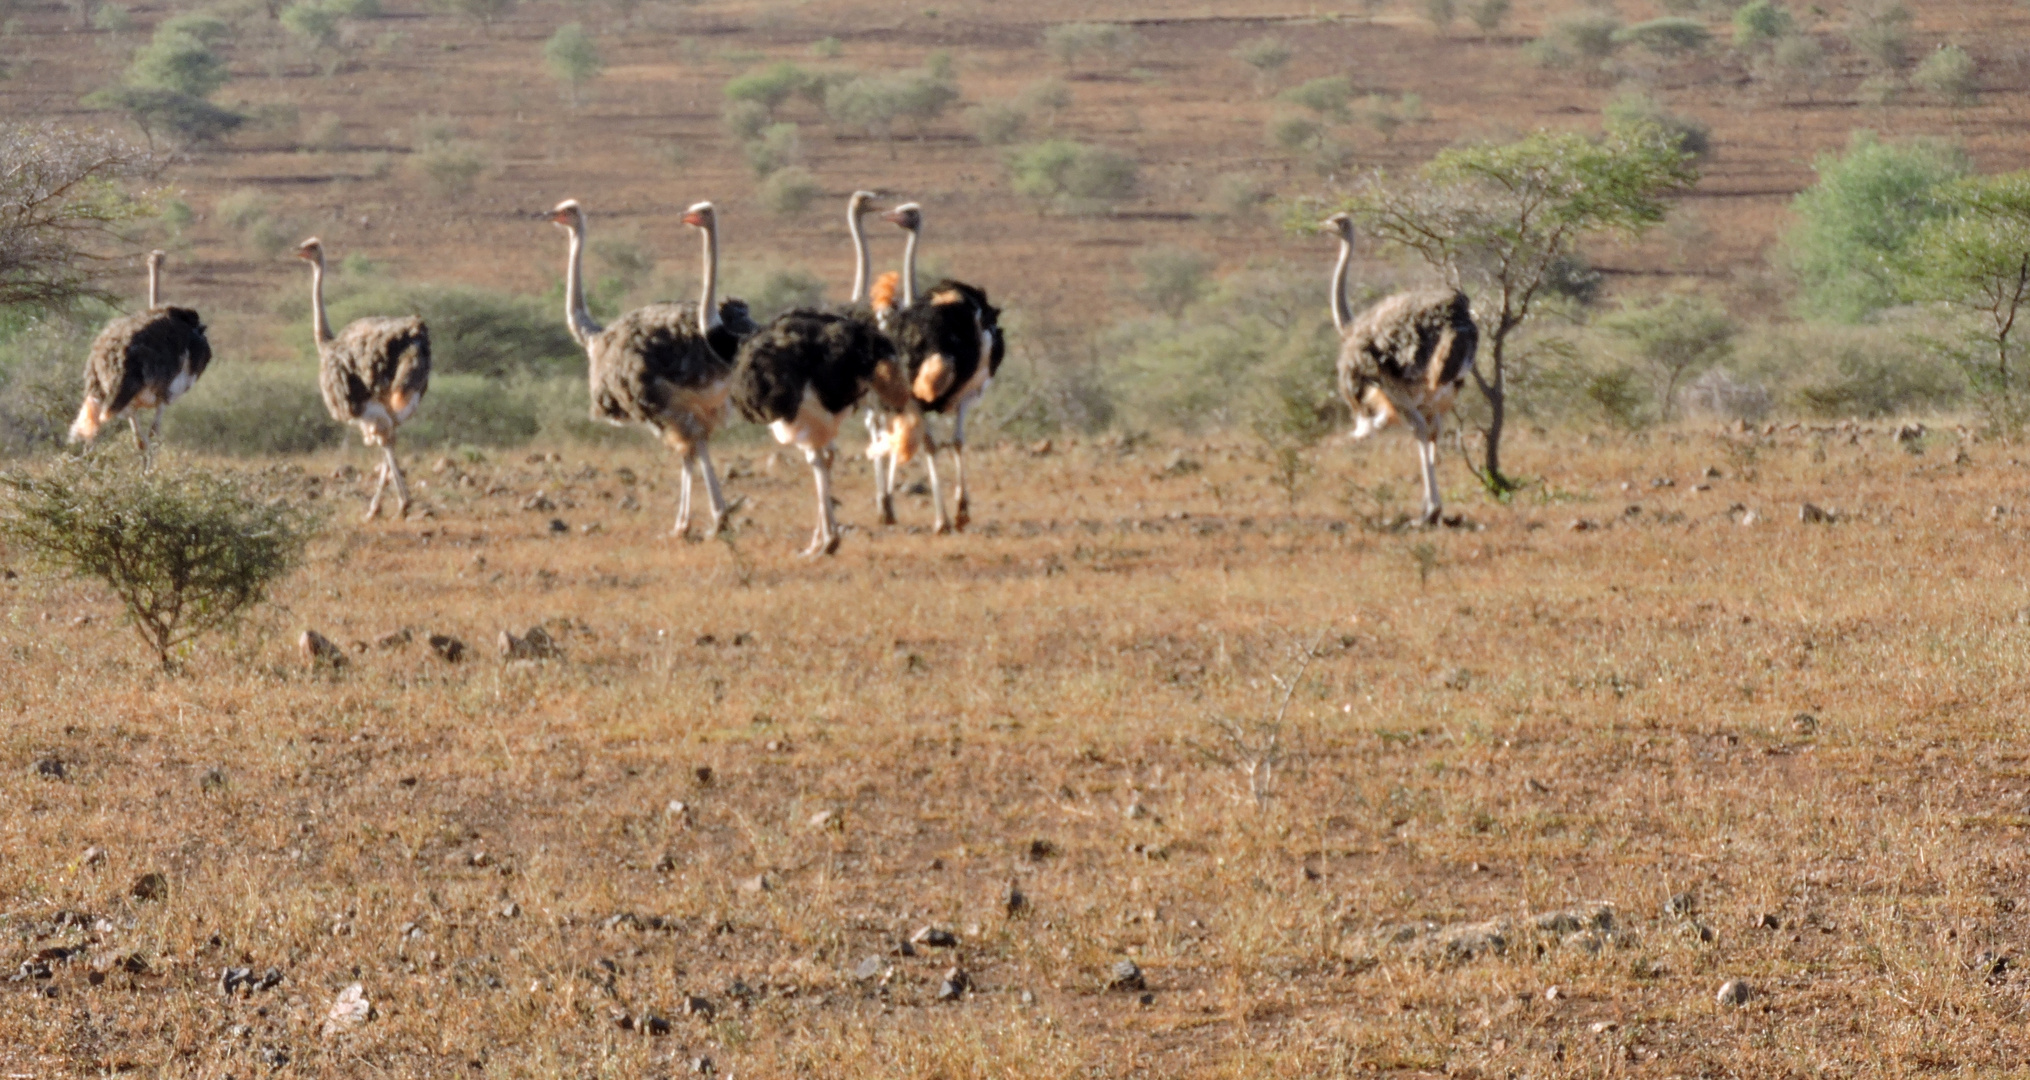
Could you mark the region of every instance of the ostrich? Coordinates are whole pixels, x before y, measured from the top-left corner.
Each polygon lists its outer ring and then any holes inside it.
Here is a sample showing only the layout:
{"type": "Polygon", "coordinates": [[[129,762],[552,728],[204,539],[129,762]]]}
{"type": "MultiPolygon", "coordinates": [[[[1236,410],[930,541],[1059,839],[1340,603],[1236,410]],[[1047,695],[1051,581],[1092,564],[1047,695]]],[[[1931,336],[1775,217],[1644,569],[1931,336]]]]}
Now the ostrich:
{"type": "Polygon", "coordinates": [[[875,314],[897,345],[901,379],[875,379],[873,389],[891,415],[887,431],[868,448],[881,486],[876,493],[884,523],[894,523],[892,495],[895,469],[923,449],[935,508],[937,534],[963,530],[971,519],[964,475],[964,427],[967,414],[985,391],[1003,358],[1006,342],[998,326],[999,310],[991,305],[982,289],[946,278],[933,285],[920,304],[916,286],[916,260],[922,223],[921,207],[909,202],[882,215],[908,233],[897,298],[897,278],[886,274],[874,287],[875,314]],[[947,518],[935,462],[936,446],[929,433],[926,416],[933,413],[953,415],[952,447],[956,473],[956,516],[947,518]]]}
{"type": "Polygon", "coordinates": [[[860,404],[879,365],[894,366],[894,345],[866,313],[795,310],[782,314],[741,344],[733,379],[733,403],[749,421],[768,424],[777,441],[802,448],[814,474],[819,519],[805,556],[828,555],[836,551],[840,540],[832,506],[830,469],[834,455],[833,444],[842,421],[860,404]]]}
{"type": "Polygon", "coordinates": [[[706,201],[689,207],[681,220],[702,232],[704,257],[702,295],[699,304],[656,303],[631,311],[607,328],[593,321],[585,300],[583,276],[586,217],[577,200],[565,200],[554,208],[549,219],[567,231],[569,238],[566,291],[566,319],[572,336],[586,349],[593,417],[617,425],[640,423],[649,426],[682,460],[680,497],[673,535],[688,536],[692,499],[692,467],[703,477],[712,518],[708,536],[718,534],[734,507],[727,505],[709,455],[709,439],[725,417],[739,340],[755,331],[743,301],[716,302],[717,245],[716,208],[706,201]]]}
{"type": "Polygon", "coordinates": [[[145,466],[159,431],[164,408],[190,389],[208,366],[212,353],[198,312],[187,308],[161,306],[159,292],[160,272],[167,255],[158,249],[147,256],[148,285],[147,310],[113,320],[97,336],[88,355],[85,370],[85,397],[69,433],[70,441],[93,441],[104,425],[127,416],[145,466]],[[133,411],[153,407],[153,422],[144,437],[133,411]]]}
{"type": "Polygon", "coordinates": [[[1478,337],[1467,295],[1457,289],[1435,288],[1398,293],[1383,300],[1355,320],[1348,303],[1345,286],[1353,250],[1354,231],[1351,218],[1342,212],[1322,223],[1339,237],[1340,248],[1331,283],[1332,319],[1343,340],[1337,364],[1337,386],[1356,416],[1354,438],[1364,438],[1399,417],[1408,425],[1417,443],[1424,492],[1423,523],[1438,524],[1442,511],[1436,473],[1437,439],[1476,356],[1478,337]]]}
{"type": "Polygon", "coordinates": [[[332,418],[342,424],[357,424],[365,444],[382,448],[383,456],[375,489],[363,519],[372,520],[378,515],[384,490],[392,480],[396,492],[398,517],[406,516],[410,503],[405,480],[394,451],[397,428],[411,418],[428,388],[431,360],[428,330],[421,317],[371,317],[355,320],[334,337],[327,318],[323,290],[325,262],[321,241],[314,237],[302,242],[295,254],[311,264],[313,330],[319,356],[321,395],[332,418]]]}

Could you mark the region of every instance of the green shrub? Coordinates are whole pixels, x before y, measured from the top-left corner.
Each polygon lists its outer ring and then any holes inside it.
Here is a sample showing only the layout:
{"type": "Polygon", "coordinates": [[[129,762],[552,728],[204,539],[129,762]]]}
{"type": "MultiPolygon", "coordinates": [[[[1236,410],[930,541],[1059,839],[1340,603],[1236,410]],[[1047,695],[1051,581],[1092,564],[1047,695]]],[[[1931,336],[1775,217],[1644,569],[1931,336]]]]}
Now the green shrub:
{"type": "Polygon", "coordinates": [[[1794,19],[1786,8],[1772,0],[1753,0],[1735,11],[1732,18],[1733,43],[1736,48],[1745,50],[1772,44],[1794,33],[1795,25],[1794,19]]]}
{"type": "Polygon", "coordinates": [[[1349,76],[1329,76],[1313,79],[1278,94],[1279,100],[1306,108],[1323,120],[1343,123],[1350,119],[1348,107],[1355,93],[1349,76]]]}
{"type": "Polygon", "coordinates": [[[479,180],[491,166],[491,158],[479,144],[460,140],[428,144],[418,149],[411,158],[415,170],[435,194],[444,199],[462,199],[471,193],[479,180]]]}
{"type": "Polygon", "coordinates": [[[971,125],[977,139],[984,145],[1001,146],[1014,142],[1022,133],[1028,122],[1028,116],[1020,109],[1008,103],[989,103],[974,109],[971,115],[971,125]]]}
{"type": "Polygon", "coordinates": [[[1854,5],[1845,29],[1847,40],[1854,49],[1888,72],[1900,71],[1909,61],[1908,42],[1912,17],[1907,8],[1895,0],[1863,0],[1854,5]]]}
{"type": "Polygon", "coordinates": [[[419,449],[458,446],[501,448],[524,446],[543,431],[543,396],[556,396],[568,380],[533,381],[464,374],[434,374],[426,399],[400,434],[401,442],[419,449]]]}
{"type": "Polygon", "coordinates": [[[1709,299],[1693,295],[1671,295],[1624,302],[1620,311],[1600,319],[1601,326],[1625,345],[1647,367],[1661,417],[1666,423],[1672,418],[1679,389],[1694,376],[1725,361],[1731,355],[1738,326],[1724,308],[1709,299]]]}
{"type": "Polygon", "coordinates": [[[1442,32],[1450,27],[1458,15],[1457,0],[1423,0],[1421,5],[1425,19],[1436,29],[1442,32]]]}
{"type": "Polygon", "coordinates": [[[64,575],[101,581],[121,600],[131,621],[165,670],[172,666],[171,652],[200,635],[231,626],[299,563],[318,519],[284,500],[272,498],[239,477],[198,467],[141,471],[107,454],[59,458],[39,474],[18,470],[0,476],[7,503],[0,515],[0,534],[26,550],[42,565],[64,575]]]}
{"type": "Polygon", "coordinates": [[[1779,39],[1764,55],[1757,57],[1752,67],[1752,75],[1783,89],[1804,89],[1809,95],[1825,78],[1827,73],[1826,54],[1818,39],[1808,35],[1794,34],[1779,39]]]}
{"type": "Polygon", "coordinates": [[[723,107],[721,114],[721,122],[726,131],[737,140],[745,143],[756,138],[772,123],[772,114],[763,104],[751,101],[730,101],[723,107]]]}
{"type": "Polygon", "coordinates": [[[1791,202],[1795,223],[1784,238],[1785,259],[1801,285],[1800,305],[1808,313],[1851,323],[1898,302],[1897,286],[1887,269],[1924,223],[1944,216],[1946,209],[1936,196],[1939,186],[1968,174],[1971,168],[1963,151],[1936,141],[1883,142],[1866,132],[1857,132],[1844,155],[1821,155],[1814,164],[1818,181],[1791,202]]]}
{"type": "Polygon", "coordinates": [[[1134,195],[1139,181],[1139,166],[1133,158],[1111,149],[1065,140],[1052,140],[1015,151],[1009,156],[1009,169],[1015,192],[1043,206],[1051,206],[1072,213],[1099,213],[1134,195]]]}
{"type": "Polygon", "coordinates": [[[1050,26],[1044,33],[1044,47],[1050,56],[1069,67],[1074,67],[1082,56],[1095,55],[1118,60],[1131,56],[1140,43],[1126,27],[1109,23],[1067,23],[1050,26]]]}
{"type": "Polygon", "coordinates": [[[1611,13],[1600,11],[1580,11],[1559,16],[1550,22],[1544,35],[1530,44],[1526,51],[1533,61],[1544,67],[1567,68],[1585,65],[1597,66],[1612,56],[1619,44],[1616,36],[1622,25],[1611,13]]]}
{"type": "Polygon", "coordinates": [[[0,320],[0,452],[16,454],[63,446],[82,394],[81,363],[96,332],[95,320],[81,313],[73,316],[28,318],[25,314],[0,320]]]}
{"type": "Polygon", "coordinates": [[[1683,17],[1667,16],[1632,25],[1615,32],[1612,38],[1615,43],[1636,45],[1658,56],[1668,59],[1702,51],[1709,45],[1712,37],[1710,30],[1700,21],[1683,17]]]}
{"type": "Polygon", "coordinates": [[[191,33],[165,28],[158,30],[148,45],[137,53],[127,73],[127,85],[138,88],[166,90],[200,99],[207,98],[231,78],[226,63],[210,46],[208,41],[191,33]]]}
{"type": "Polygon", "coordinates": [[[764,208],[778,217],[792,217],[804,214],[824,191],[810,171],[797,165],[776,171],[762,183],[759,193],[764,208]]]}
{"type": "Polygon", "coordinates": [[[553,77],[566,86],[569,103],[574,108],[578,107],[582,88],[600,74],[605,65],[596,45],[581,23],[573,22],[562,25],[545,43],[543,49],[544,60],[553,77]]]}
{"type": "MultiPolygon", "coordinates": [[[[768,267],[746,266],[738,269],[729,276],[728,293],[745,299],[757,321],[764,322],[782,312],[797,307],[819,307],[824,303],[825,287],[823,278],[804,267],[768,267]]],[[[935,278],[939,274],[931,273],[924,276],[935,278]]]]}
{"type": "Polygon", "coordinates": [[[1208,276],[1213,264],[1207,256],[1195,250],[1167,246],[1148,249],[1131,256],[1130,262],[1142,281],[1133,294],[1136,300],[1152,311],[1175,318],[1204,294],[1208,286],[1208,276]]]}
{"type": "Polygon", "coordinates": [[[772,113],[801,92],[810,82],[811,76],[798,66],[785,61],[776,63],[760,70],[745,73],[729,81],[721,91],[729,102],[751,102],[761,105],[772,113]]]}
{"type": "Polygon", "coordinates": [[[284,28],[311,48],[329,48],[337,43],[339,25],[341,17],[335,9],[314,0],[302,0],[283,9],[278,18],[284,28]]]}
{"type": "Polygon", "coordinates": [[[1622,94],[1611,100],[1603,108],[1603,116],[1609,129],[1626,128],[1642,125],[1651,125],[1664,133],[1678,149],[1702,161],[1712,151],[1709,127],[1697,119],[1671,112],[1661,101],[1640,90],[1622,94]]]}
{"type": "Polygon", "coordinates": [[[1511,0],[1469,0],[1467,7],[1467,17],[1483,34],[1492,35],[1498,31],[1510,13],[1511,7],[1511,0]]]}
{"type": "Polygon", "coordinates": [[[1974,59],[1958,45],[1945,45],[1936,50],[1920,64],[1910,78],[1913,84],[1932,93],[1953,106],[1971,105],[1978,96],[1978,76],[1974,59]]]}
{"type": "Polygon", "coordinates": [[[1293,50],[1283,41],[1274,37],[1262,37],[1245,42],[1233,49],[1230,55],[1253,70],[1258,80],[1265,85],[1285,67],[1293,55],[1293,50]]]}
{"type": "Polygon", "coordinates": [[[316,367],[302,362],[284,363],[223,363],[213,365],[196,387],[165,412],[164,439],[200,453],[251,456],[310,453],[342,444],[347,432],[331,420],[319,396],[316,367]]]}
{"type": "Polygon", "coordinates": [[[771,124],[744,146],[743,151],[756,177],[764,179],[800,160],[802,152],[798,126],[793,123],[771,124]]]}

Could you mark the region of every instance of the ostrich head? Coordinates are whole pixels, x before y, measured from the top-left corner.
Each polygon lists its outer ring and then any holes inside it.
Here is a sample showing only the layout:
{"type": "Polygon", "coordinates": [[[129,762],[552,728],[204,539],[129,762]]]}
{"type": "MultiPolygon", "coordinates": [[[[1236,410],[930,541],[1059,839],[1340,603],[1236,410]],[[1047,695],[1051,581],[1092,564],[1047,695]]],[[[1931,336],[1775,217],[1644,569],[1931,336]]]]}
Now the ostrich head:
{"type": "Polygon", "coordinates": [[[147,257],[146,265],[152,271],[159,271],[165,262],[167,252],[158,249],[150,252],[147,257]]]}
{"type": "Polygon", "coordinates": [[[713,203],[706,201],[694,204],[687,209],[681,220],[684,224],[703,230],[713,230],[716,225],[716,208],[713,203]]]}
{"type": "Polygon", "coordinates": [[[550,221],[568,230],[577,231],[583,229],[585,217],[581,206],[576,199],[566,199],[555,206],[548,217],[550,221]]]}
{"type": "Polygon", "coordinates": [[[882,215],[884,219],[910,232],[917,232],[921,227],[922,216],[919,204],[913,202],[900,205],[882,215]]]}
{"type": "Polygon", "coordinates": [[[1354,231],[1353,220],[1349,214],[1343,212],[1332,215],[1321,222],[1321,226],[1339,238],[1350,243],[1353,239],[1354,231]]]}
{"type": "Polygon", "coordinates": [[[874,210],[873,202],[877,196],[873,192],[862,190],[854,192],[849,199],[849,212],[856,217],[874,210]]]}
{"type": "Polygon", "coordinates": [[[323,261],[323,253],[320,239],[313,237],[302,242],[295,251],[296,257],[312,263],[321,265],[323,261]]]}

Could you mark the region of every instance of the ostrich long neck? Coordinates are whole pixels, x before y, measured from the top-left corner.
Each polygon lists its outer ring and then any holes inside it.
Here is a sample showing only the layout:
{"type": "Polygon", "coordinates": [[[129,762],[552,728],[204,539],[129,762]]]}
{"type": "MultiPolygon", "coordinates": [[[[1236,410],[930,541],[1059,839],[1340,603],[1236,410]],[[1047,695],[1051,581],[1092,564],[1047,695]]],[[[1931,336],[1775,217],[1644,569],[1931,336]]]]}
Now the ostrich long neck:
{"type": "Polygon", "coordinates": [[[159,291],[160,263],[152,258],[148,264],[148,308],[153,309],[160,306],[159,291]]]}
{"type": "Polygon", "coordinates": [[[1331,292],[1332,312],[1335,327],[1343,335],[1353,319],[1347,297],[1346,286],[1353,250],[1352,238],[1342,233],[1338,258],[1332,276],[1331,292]]]}
{"type": "Polygon", "coordinates": [[[709,334],[721,324],[716,302],[716,278],[719,252],[715,221],[710,221],[702,228],[704,260],[699,317],[701,334],[709,334]]]}
{"type": "Polygon", "coordinates": [[[920,229],[914,228],[909,230],[904,256],[904,267],[901,277],[901,307],[906,310],[915,306],[917,293],[916,282],[917,254],[920,229]]]}
{"type": "Polygon", "coordinates": [[[866,300],[868,280],[871,274],[871,264],[863,227],[861,207],[857,203],[849,208],[849,227],[855,253],[855,269],[850,303],[857,306],[866,300]]]}
{"type": "Polygon", "coordinates": [[[325,307],[323,287],[325,264],[320,250],[312,260],[313,330],[316,341],[320,346],[331,344],[333,338],[325,307]]]}
{"type": "Polygon", "coordinates": [[[568,228],[569,246],[566,289],[567,324],[574,339],[582,345],[602,329],[591,317],[585,298],[583,265],[584,231],[581,223],[568,228]]]}

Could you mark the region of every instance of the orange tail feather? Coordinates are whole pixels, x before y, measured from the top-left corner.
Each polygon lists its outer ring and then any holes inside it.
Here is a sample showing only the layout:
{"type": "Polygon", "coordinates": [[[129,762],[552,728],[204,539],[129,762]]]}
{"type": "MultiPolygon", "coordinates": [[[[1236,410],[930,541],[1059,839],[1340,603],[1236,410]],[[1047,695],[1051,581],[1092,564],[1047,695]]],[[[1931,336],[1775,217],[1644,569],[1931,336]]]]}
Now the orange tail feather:
{"type": "Polygon", "coordinates": [[[870,295],[871,305],[876,312],[891,311],[895,309],[900,285],[900,274],[896,271],[888,271],[879,276],[873,284],[870,295]]]}

